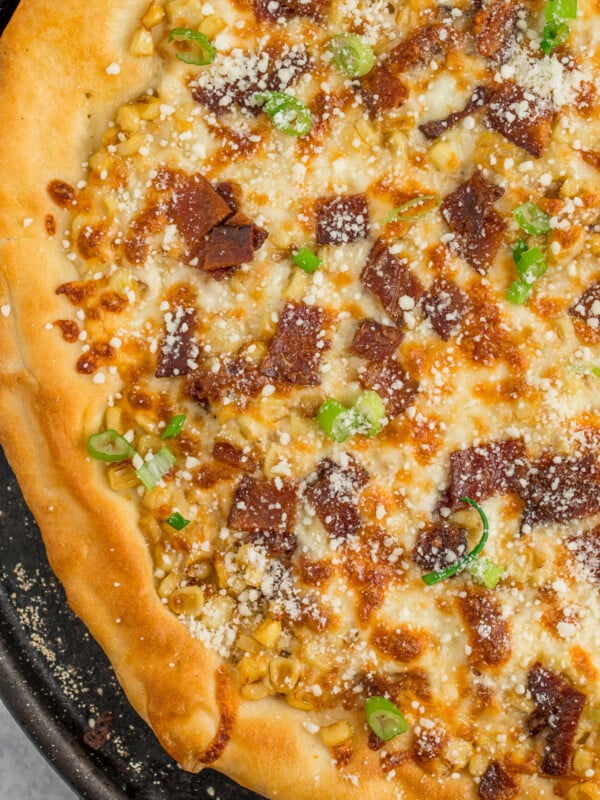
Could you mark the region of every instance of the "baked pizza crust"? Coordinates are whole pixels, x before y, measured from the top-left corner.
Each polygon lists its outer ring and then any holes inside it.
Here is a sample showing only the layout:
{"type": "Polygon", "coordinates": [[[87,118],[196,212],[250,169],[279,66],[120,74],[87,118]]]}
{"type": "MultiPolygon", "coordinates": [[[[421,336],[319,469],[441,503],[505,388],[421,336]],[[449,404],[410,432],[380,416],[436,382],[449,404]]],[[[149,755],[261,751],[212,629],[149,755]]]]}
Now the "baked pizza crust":
{"type": "MultiPolygon", "coordinates": [[[[54,293],[58,284],[79,278],[76,268],[65,257],[60,232],[68,223],[68,212],[55,210],[45,188],[56,178],[77,184],[85,163],[118,108],[154,83],[161,65],[158,58],[136,59],[128,53],[130,32],[148,3],[65,0],[60,4],[34,0],[21,3],[0,44],[0,106],[3,110],[0,174],[0,304],[11,309],[0,321],[0,438],[42,532],[50,563],[65,588],[69,602],[107,654],[133,707],[148,722],[164,747],[186,770],[197,771],[209,764],[256,791],[285,800],[304,800],[316,792],[330,800],[371,799],[396,796],[379,765],[378,755],[363,744],[354,755],[351,773],[340,772],[332,762],[330,752],[302,726],[303,713],[272,698],[251,702],[241,700],[230,668],[197,640],[157,597],[147,543],[139,528],[136,507],[107,487],[102,465],[86,457],[86,438],[101,427],[106,392],[119,389],[114,375],[100,394],[88,377],[73,370],[70,346],[45,328],[46,322],[63,316],[66,301],[54,293]],[[51,212],[57,217],[59,234],[49,238],[44,229],[44,216],[51,212]],[[121,66],[117,75],[106,70],[111,63],[121,66]]],[[[404,799],[465,800],[478,796],[474,782],[458,776],[443,781],[408,762],[397,769],[395,785],[404,799]]],[[[364,727],[362,714],[355,712],[355,729],[364,727]]],[[[535,778],[528,779],[531,792],[535,790],[535,778]]]]}

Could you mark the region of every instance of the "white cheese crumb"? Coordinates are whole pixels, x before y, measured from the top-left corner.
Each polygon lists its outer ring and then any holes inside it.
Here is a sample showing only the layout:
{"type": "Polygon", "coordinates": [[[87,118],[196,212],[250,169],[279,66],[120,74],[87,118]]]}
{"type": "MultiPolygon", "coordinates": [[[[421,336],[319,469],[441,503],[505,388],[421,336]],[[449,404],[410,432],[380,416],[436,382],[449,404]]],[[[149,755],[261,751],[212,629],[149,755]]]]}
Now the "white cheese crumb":
{"type": "Polygon", "coordinates": [[[11,305],[9,304],[5,304],[0,307],[0,313],[1,313],[3,317],[7,317],[10,315],[11,311],[11,305]]]}
{"type": "Polygon", "coordinates": [[[116,62],[112,62],[112,63],[108,65],[106,69],[106,73],[110,75],[119,75],[121,71],[121,65],[116,62]]]}

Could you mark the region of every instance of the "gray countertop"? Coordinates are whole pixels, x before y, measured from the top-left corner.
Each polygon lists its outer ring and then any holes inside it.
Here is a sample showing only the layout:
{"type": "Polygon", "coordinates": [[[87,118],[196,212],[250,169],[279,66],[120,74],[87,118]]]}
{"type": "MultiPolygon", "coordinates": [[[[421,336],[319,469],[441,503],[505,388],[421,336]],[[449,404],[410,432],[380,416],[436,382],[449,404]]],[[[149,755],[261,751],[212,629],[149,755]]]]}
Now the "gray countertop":
{"type": "Polygon", "coordinates": [[[48,764],[21,730],[0,700],[0,800],[77,800],[77,796],[61,779],[48,764]]]}

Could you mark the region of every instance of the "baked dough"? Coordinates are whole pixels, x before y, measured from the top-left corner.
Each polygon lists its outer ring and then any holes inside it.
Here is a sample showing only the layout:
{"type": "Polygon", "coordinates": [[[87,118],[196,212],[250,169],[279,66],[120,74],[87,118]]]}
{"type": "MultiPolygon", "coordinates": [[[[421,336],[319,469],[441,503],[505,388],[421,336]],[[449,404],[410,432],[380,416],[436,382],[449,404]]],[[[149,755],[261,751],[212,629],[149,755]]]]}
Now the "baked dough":
{"type": "Polygon", "coordinates": [[[269,798],[460,798],[598,798],[599,626],[598,325],[598,110],[595,79],[600,29],[592,2],[581,2],[564,43],[542,54],[543,9],[534,3],[322,2],[92,2],[23,0],[0,44],[0,438],[42,531],[51,564],[76,611],[108,655],[131,702],[172,756],[188,771],[210,765],[269,798]],[[363,707],[370,696],[391,699],[408,720],[408,730],[384,742],[368,725],[363,707]],[[107,427],[126,437],[137,456],[110,464],[89,456],[88,441],[107,427]],[[376,58],[362,77],[345,72],[330,41],[340,32],[360,37],[361,59],[376,58]],[[481,572],[463,561],[479,537],[482,507],[491,527],[481,572]],[[175,464],[144,486],[139,470],[166,446],[175,464]],[[204,66],[182,62],[195,43],[169,30],[203,31],[204,66]],[[322,405],[329,398],[345,406],[334,436],[328,435],[322,405]],[[296,264],[303,247],[321,260],[313,274],[296,264]],[[428,587],[421,578],[454,564],[463,568],[428,587]],[[170,418],[186,416],[181,433],[163,439],[170,418]],[[298,117],[289,111],[291,96],[302,103],[298,117]]]}

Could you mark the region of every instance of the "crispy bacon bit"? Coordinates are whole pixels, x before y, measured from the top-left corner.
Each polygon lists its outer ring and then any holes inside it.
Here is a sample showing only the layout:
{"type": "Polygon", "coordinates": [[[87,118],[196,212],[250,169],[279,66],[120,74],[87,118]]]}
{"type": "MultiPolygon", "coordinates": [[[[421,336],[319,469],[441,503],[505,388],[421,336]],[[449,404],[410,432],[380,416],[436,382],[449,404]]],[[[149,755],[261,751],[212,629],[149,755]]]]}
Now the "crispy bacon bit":
{"type": "Polygon", "coordinates": [[[324,197],[317,200],[315,205],[317,229],[316,234],[316,240],[319,245],[340,245],[354,242],[367,238],[369,231],[369,211],[367,197],[363,194],[324,197]]]}
{"type": "Polygon", "coordinates": [[[356,504],[356,494],[365,486],[369,479],[369,473],[351,456],[344,453],[340,465],[327,458],[319,463],[316,481],[309,486],[307,494],[327,532],[334,538],[344,538],[356,534],[362,525],[362,519],[356,504]]]}
{"type": "Polygon", "coordinates": [[[296,542],[294,532],[297,504],[297,490],[295,484],[278,479],[272,480],[245,476],[237,488],[230,511],[227,523],[228,527],[251,534],[250,539],[264,545],[271,555],[287,555],[295,550],[296,542]]]}
{"type": "Polygon", "coordinates": [[[466,555],[468,547],[467,535],[464,529],[445,521],[440,521],[419,532],[412,554],[412,560],[428,572],[439,571],[466,555]]]}
{"type": "Polygon", "coordinates": [[[402,105],[408,98],[409,93],[408,88],[383,64],[379,64],[360,80],[360,90],[363,101],[370,114],[374,116],[379,116],[384,112],[402,105]]]}
{"type": "Polygon", "coordinates": [[[446,197],[441,207],[443,215],[449,227],[456,234],[451,246],[454,251],[481,273],[487,272],[500,246],[506,227],[505,219],[494,209],[494,204],[504,193],[503,189],[486,181],[480,171],[476,170],[468,181],[462,184],[452,193],[446,197]]]}
{"type": "Polygon", "coordinates": [[[511,81],[505,81],[491,88],[486,120],[488,125],[510,141],[536,157],[540,157],[550,138],[555,109],[546,101],[511,81]]]}
{"type": "Polygon", "coordinates": [[[496,61],[501,62],[507,49],[517,36],[517,24],[523,8],[519,3],[514,3],[510,0],[501,0],[487,5],[479,10],[474,17],[472,31],[475,37],[477,50],[481,55],[491,58],[496,61]]]}
{"type": "Polygon", "coordinates": [[[476,111],[488,102],[488,92],[486,86],[481,86],[476,88],[468,102],[463,109],[452,113],[444,118],[427,122],[418,126],[427,139],[434,140],[449,130],[466,117],[476,111]]]}
{"type": "Polygon", "coordinates": [[[207,489],[212,488],[221,482],[233,480],[236,476],[232,470],[222,465],[206,464],[200,467],[197,472],[193,475],[192,484],[202,489],[207,489]]]}
{"type": "Polygon", "coordinates": [[[434,330],[444,341],[448,341],[458,330],[470,307],[468,296],[453,282],[443,277],[439,277],[434,282],[424,293],[420,302],[423,313],[430,321],[434,330]]]}
{"type": "Polygon", "coordinates": [[[327,14],[330,2],[330,0],[253,0],[253,7],[256,18],[260,21],[267,21],[276,22],[296,16],[306,17],[315,21],[322,20],[327,14]]]}
{"type": "Polygon", "coordinates": [[[583,570],[596,585],[600,586],[600,524],[594,528],[569,540],[568,547],[583,570]]]}
{"type": "Polygon", "coordinates": [[[85,744],[93,750],[99,750],[109,739],[113,716],[110,711],[104,711],[96,719],[92,727],[84,733],[83,738],[85,744]]]}
{"type": "Polygon", "coordinates": [[[439,726],[431,729],[421,728],[419,729],[413,743],[413,752],[416,759],[421,762],[426,762],[431,761],[440,754],[448,738],[445,730],[439,726]]]}
{"type": "Polygon", "coordinates": [[[202,175],[198,173],[190,176],[173,172],[167,178],[165,170],[161,170],[156,180],[158,186],[166,180],[168,186],[172,186],[173,192],[169,202],[169,222],[176,225],[188,248],[190,260],[196,257],[203,247],[205,237],[212,228],[231,215],[230,206],[202,175]]]}
{"type": "Polygon", "coordinates": [[[96,285],[95,281],[75,281],[62,284],[56,289],[56,294],[59,295],[64,294],[70,301],[73,305],[77,305],[81,304],[83,300],[93,295],[96,291],[96,285]]]}
{"type": "Polygon", "coordinates": [[[252,261],[254,250],[254,227],[250,225],[236,226],[227,224],[213,228],[208,237],[206,252],[202,261],[202,266],[206,271],[211,271],[240,266],[245,263],[252,261]]]}
{"type": "Polygon", "coordinates": [[[521,439],[511,439],[458,450],[450,454],[450,480],[449,495],[451,507],[454,509],[465,506],[459,501],[462,496],[479,502],[494,494],[503,494],[513,492],[522,493],[525,482],[529,462],[527,456],[524,443],[521,439]]]}
{"type": "Polygon", "coordinates": [[[212,451],[212,457],[216,460],[227,465],[246,472],[252,473],[258,469],[259,463],[253,454],[224,441],[215,441],[212,451]]]}
{"type": "Polygon", "coordinates": [[[194,340],[196,321],[195,309],[177,307],[174,313],[169,311],[165,315],[165,333],[160,343],[158,362],[155,375],[159,378],[180,376],[189,374],[191,370],[195,368],[195,359],[198,355],[199,350],[194,340]]]}
{"type": "Polygon", "coordinates": [[[256,396],[267,382],[265,378],[258,370],[256,364],[240,356],[222,357],[217,364],[217,370],[205,365],[193,373],[185,388],[185,393],[203,407],[207,401],[231,403],[242,409],[246,407],[249,398],[256,396]]]}
{"type": "Polygon", "coordinates": [[[319,385],[321,380],[319,370],[322,351],[329,346],[322,329],[324,317],[322,309],[302,303],[289,302],[284,307],[280,315],[276,332],[260,370],[263,375],[275,380],[293,384],[310,385],[319,385]]]}
{"type": "Polygon", "coordinates": [[[516,797],[518,790],[518,785],[511,776],[498,761],[492,761],[482,777],[478,790],[478,797],[482,800],[512,800],[516,797]]]}
{"type": "Polygon", "coordinates": [[[393,355],[402,339],[403,335],[399,329],[389,325],[384,325],[370,319],[366,319],[361,321],[355,333],[351,346],[351,352],[355,354],[375,362],[384,361],[393,355]]]}
{"type": "Polygon", "coordinates": [[[47,235],[51,237],[55,235],[57,229],[57,225],[55,217],[51,214],[46,214],[44,220],[44,225],[47,235]]]}
{"type": "Polygon", "coordinates": [[[260,113],[261,107],[255,98],[255,94],[266,91],[284,91],[298,80],[313,65],[304,45],[295,45],[291,47],[269,47],[256,52],[228,55],[226,63],[219,63],[203,72],[192,85],[192,97],[216,115],[223,115],[232,109],[236,104],[245,111],[254,114],[260,113]]]}
{"type": "Polygon", "coordinates": [[[460,46],[462,37],[453,27],[439,23],[431,23],[422,26],[413,31],[399,44],[391,50],[386,63],[393,71],[399,73],[404,72],[420,64],[429,64],[435,56],[447,53],[451,50],[456,49],[460,46]]]}
{"type": "Polygon", "coordinates": [[[533,525],[540,522],[551,522],[562,523],[600,512],[600,477],[595,459],[591,454],[578,458],[570,458],[549,455],[532,463],[523,495],[526,503],[521,524],[533,525]]]}
{"type": "Polygon", "coordinates": [[[67,183],[59,180],[52,180],[47,187],[47,191],[54,203],[62,208],[66,208],[75,205],[77,201],[77,193],[74,187],[67,183]]]}
{"type": "Polygon", "coordinates": [[[591,333],[597,334],[600,333],[600,280],[590,286],[570,309],[569,312],[577,321],[581,320],[589,329],[591,333]]]}
{"type": "Polygon", "coordinates": [[[63,338],[66,342],[73,343],[77,341],[79,336],[80,330],[78,323],[73,320],[62,319],[54,322],[54,325],[60,328],[63,338]]]}
{"type": "Polygon", "coordinates": [[[402,318],[403,310],[410,310],[421,295],[423,288],[419,281],[408,268],[406,259],[401,259],[391,253],[386,243],[382,240],[378,240],[372,247],[366,264],[362,271],[360,278],[362,285],[377,296],[384,308],[390,315],[396,321],[402,318]]]}
{"type": "Polygon", "coordinates": [[[536,733],[545,727],[549,728],[544,750],[544,757],[542,763],[542,773],[555,776],[568,774],[574,749],[574,742],[578,724],[586,699],[586,695],[573,688],[562,675],[555,673],[536,662],[530,670],[528,678],[528,688],[532,695],[536,708],[535,719],[533,727],[536,733]]]}
{"type": "Polygon", "coordinates": [[[396,360],[389,360],[382,364],[371,364],[358,375],[363,386],[378,393],[384,401],[387,415],[391,417],[398,416],[412,403],[419,389],[419,384],[411,378],[396,360]]]}
{"type": "Polygon", "coordinates": [[[395,629],[391,630],[379,625],[374,630],[370,640],[373,646],[383,653],[400,662],[410,662],[420,657],[425,649],[426,637],[423,633],[413,631],[405,625],[398,625],[395,629]]]}
{"type": "Polygon", "coordinates": [[[500,603],[492,592],[482,587],[471,586],[459,595],[457,602],[469,631],[469,638],[472,652],[470,658],[474,665],[497,666],[507,661],[511,653],[511,638],[509,625],[502,613],[500,603]]]}

